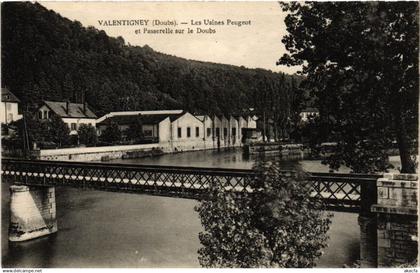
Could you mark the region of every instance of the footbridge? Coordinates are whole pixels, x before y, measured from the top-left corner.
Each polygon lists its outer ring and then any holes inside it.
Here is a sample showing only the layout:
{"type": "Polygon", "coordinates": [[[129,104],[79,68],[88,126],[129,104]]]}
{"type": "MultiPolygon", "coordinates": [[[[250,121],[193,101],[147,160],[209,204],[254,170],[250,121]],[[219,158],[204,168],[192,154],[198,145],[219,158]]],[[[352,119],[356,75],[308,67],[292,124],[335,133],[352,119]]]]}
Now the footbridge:
{"type": "MultiPolygon", "coordinates": [[[[253,190],[251,186],[256,174],[252,169],[238,169],[147,165],[83,162],[55,161],[8,159],[3,159],[1,173],[3,181],[10,182],[16,185],[37,186],[64,186],[109,191],[139,193],[182,198],[203,199],[208,196],[212,185],[224,190],[241,194],[250,194],[253,190]]],[[[309,173],[307,181],[311,189],[312,197],[322,199],[329,210],[356,212],[360,210],[363,200],[372,194],[367,194],[364,198],[364,192],[375,187],[379,175],[342,174],[320,173],[309,173]]],[[[284,170],[284,176],[293,176],[294,170],[284,170]]]]}
{"type": "MultiPolygon", "coordinates": [[[[127,193],[147,194],[180,198],[205,199],[211,196],[211,190],[217,189],[241,195],[253,194],[252,184],[258,175],[251,169],[241,169],[188,167],[104,163],[8,159],[3,158],[1,169],[2,182],[10,183],[11,202],[10,206],[9,241],[24,241],[53,233],[57,231],[55,186],[71,187],[127,193]]],[[[329,210],[359,213],[358,222],[360,226],[360,258],[362,267],[392,266],[391,262],[400,263],[409,262],[417,256],[417,194],[418,176],[410,174],[390,174],[380,175],[329,173],[308,173],[306,180],[297,183],[306,183],[313,198],[321,199],[329,210]],[[399,248],[403,245],[404,249],[399,248]]],[[[294,170],[283,170],[285,176],[294,176],[294,170]]]]}

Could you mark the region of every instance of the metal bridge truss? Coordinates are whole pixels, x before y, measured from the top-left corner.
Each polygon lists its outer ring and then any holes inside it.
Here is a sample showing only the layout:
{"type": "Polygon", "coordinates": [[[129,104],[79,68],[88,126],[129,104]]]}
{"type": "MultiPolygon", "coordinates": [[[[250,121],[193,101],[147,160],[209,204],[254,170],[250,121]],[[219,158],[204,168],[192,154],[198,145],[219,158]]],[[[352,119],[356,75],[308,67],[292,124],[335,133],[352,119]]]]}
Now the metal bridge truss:
{"type": "MultiPolygon", "coordinates": [[[[252,183],[256,175],[253,170],[218,168],[184,167],[126,164],[119,164],[84,162],[54,161],[7,159],[2,159],[1,175],[4,182],[33,186],[65,186],[110,191],[143,193],[166,196],[199,199],[203,199],[209,196],[209,192],[212,185],[221,190],[244,194],[252,194],[252,183]]],[[[322,199],[329,210],[341,211],[358,212],[363,205],[362,199],[371,199],[375,197],[368,194],[368,189],[376,186],[377,175],[338,174],[330,173],[309,173],[308,182],[311,188],[311,197],[322,199]]]]}

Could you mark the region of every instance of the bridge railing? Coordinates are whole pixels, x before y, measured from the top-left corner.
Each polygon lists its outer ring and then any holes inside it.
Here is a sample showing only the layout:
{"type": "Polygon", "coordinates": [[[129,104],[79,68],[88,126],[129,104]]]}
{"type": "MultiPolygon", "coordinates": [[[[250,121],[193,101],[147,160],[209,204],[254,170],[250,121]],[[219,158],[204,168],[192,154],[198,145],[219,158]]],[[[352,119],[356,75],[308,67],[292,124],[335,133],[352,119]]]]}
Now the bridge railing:
{"type": "Polygon", "coordinates": [[[15,183],[34,185],[45,185],[68,186],[114,191],[135,192],[143,192],[164,195],[170,195],[178,194],[182,197],[197,198],[206,193],[212,183],[216,183],[227,191],[244,192],[250,192],[249,186],[255,175],[252,170],[248,170],[221,168],[206,168],[126,164],[117,164],[107,163],[55,161],[2,159],[2,178],[15,183]]]}
{"type": "Polygon", "coordinates": [[[377,198],[376,185],[376,181],[383,175],[377,175],[345,173],[327,173],[311,172],[308,179],[311,182],[313,190],[311,195],[315,198],[319,198],[323,200],[326,205],[330,210],[354,212],[365,211],[369,211],[371,205],[375,203],[377,198]]]}
{"type": "MultiPolygon", "coordinates": [[[[242,193],[251,193],[253,190],[251,186],[256,175],[254,171],[249,169],[210,168],[126,164],[86,162],[52,161],[9,159],[2,159],[2,180],[20,184],[31,185],[68,186],[112,191],[145,193],[168,196],[175,196],[189,198],[202,198],[207,195],[212,185],[217,185],[227,191],[232,191],[242,193]]],[[[357,212],[362,206],[369,206],[376,197],[376,193],[374,189],[378,175],[345,174],[329,173],[309,173],[307,180],[313,198],[321,198],[329,209],[333,210],[357,212]]]]}

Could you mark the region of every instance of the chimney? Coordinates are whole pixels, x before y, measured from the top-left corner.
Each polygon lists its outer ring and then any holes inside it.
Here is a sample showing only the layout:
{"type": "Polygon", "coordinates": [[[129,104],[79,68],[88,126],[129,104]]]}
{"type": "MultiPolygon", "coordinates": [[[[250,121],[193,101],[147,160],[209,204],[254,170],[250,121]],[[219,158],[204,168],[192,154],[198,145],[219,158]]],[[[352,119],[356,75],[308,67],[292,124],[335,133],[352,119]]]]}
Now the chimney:
{"type": "Polygon", "coordinates": [[[87,106],[86,104],[87,104],[85,100],[83,103],[83,114],[87,115],[86,114],[86,110],[87,106]]]}
{"type": "Polygon", "coordinates": [[[86,92],[83,92],[82,96],[83,110],[83,114],[86,115],[86,106],[87,108],[86,103],[86,92]]]}
{"type": "Polygon", "coordinates": [[[69,113],[69,100],[66,100],[66,110],[65,108],[66,111],[67,116],[69,113]]]}

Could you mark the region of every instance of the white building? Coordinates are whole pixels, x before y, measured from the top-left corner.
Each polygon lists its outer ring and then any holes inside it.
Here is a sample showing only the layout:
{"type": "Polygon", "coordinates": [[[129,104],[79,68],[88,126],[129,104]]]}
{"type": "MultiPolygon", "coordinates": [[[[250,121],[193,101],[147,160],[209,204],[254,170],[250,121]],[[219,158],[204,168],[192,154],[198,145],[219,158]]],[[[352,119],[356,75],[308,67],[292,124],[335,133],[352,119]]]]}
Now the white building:
{"type": "Polygon", "coordinates": [[[213,139],[213,121],[210,116],[206,115],[195,115],[203,124],[204,140],[207,141],[212,141],[213,139]]]}
{"type": "Polygon", "coordinates": [[[301,111],[300,115],[301,119],[301,121],[306,122],[310,117],[314,117],[319,116],[319,110],[316,108],[305,108],[305,109],[301,111]]]}
{"type": "Polygon", "coordinates": [[[250,122],[242,116],[231,116],[227,119],[224,115],[219,116],[199,115],[195,116],[188,112],[180,110],[160,110],[156,111],[140,111],[118,112],[112,112],[98,119],[96,123],[99,134],[112,124],[116,124],[124,135],[124,131],[128,129],[132,124],[137,123],[142,125],[139,134],[143,135],[145,141],[153,143],[160,143],[164,147],[169,147],[173,151],[178,151],[200,149],[206,149],[233,146],[240,146],[242,139],[242,129],[247,128],[249,124],[256,127],[255,121],[249,116],[250,122]]]}
{"type": "Polygon", "coordinates": [[[228,140],[229,145],[236,146],[239,144],[240,144],[239,131],[239,121],[234,116],[230,116],[229,119],[229,142],[228,140]]]}
{"type": "Polygon", "coordinates": [[[22,115],[19,114],[18,105],[20,101],[15,95],[6,88],[1,87],[1,92],[1,107],[0,122],[3,124],[8,124],[14,121],[18,120],[22,118],[22,115]]]}
{"type": "Polygon", "coordinates": [[[238,128],[239,126],[238,134],[238,138],[241,142],[242,140],[243,132],[242,132],[243,130],[241,129],[246,128],[247,128],[247,122],[245,118],[243,117],[245,116],[240,115],[236,115],[235,117],[238,121],[238,128]]]}
{"type": "Polygon", "coordinates": [[[256,129],[257,127],[257,123],[258,117],[255,115],[248,115],[246,118],[247,124],[247,128],[249,128],[256,129]]]}
{"type": "Polygon", "coordinates": [[[195,116],[188,112],[184,112],[178,116],[171,117],[171,136],[173,148],[178,151],[180,150],[195,149],[204,149],[204,137],[203,122],[195,116]]]}
{"type": "Polygon", "coordinates": [[[97,117],[89,108],[87,104],[64,102],[48,101],[44,101],[44,104],[38,108],[38,118],[41,120],[46,120],[50,119],[53,114],[61,118],[63,122],[67,124],[70,130],[70,134],[73,135],[77,134],[77,131],[81,124],[92,125],[94,128],[96,125],[96,121],[97,117]]]}

